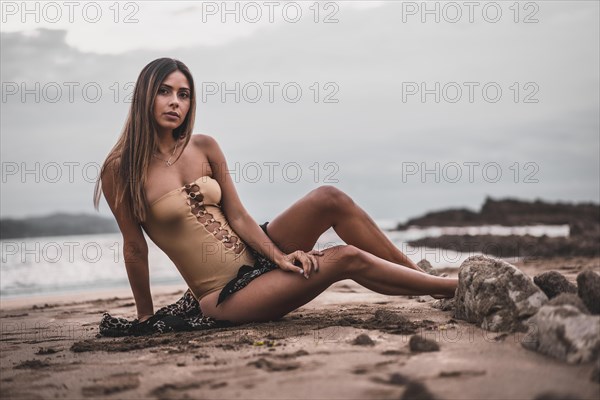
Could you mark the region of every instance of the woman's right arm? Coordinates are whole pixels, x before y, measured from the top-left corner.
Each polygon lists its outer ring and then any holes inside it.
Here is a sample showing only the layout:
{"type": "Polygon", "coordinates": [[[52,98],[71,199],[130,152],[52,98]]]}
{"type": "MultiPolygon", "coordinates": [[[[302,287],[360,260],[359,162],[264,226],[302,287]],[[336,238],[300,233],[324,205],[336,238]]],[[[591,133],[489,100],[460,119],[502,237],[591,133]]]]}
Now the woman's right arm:
{"type": "Polygon", "coordinates": [[[123,250],[124,260],[129,282],[132,290],[136,305],[138,318],[141,322],[153,315],[153,305],[149,280],[148,247],[141,228],[140,224],[136,222],[131,213],[127,211],[126,207],[117,207],[116,202],[116,189],[113,168],[106,168],[102,176],[102,190],[109,206],[115,217],[123,237],[123,250]]]}

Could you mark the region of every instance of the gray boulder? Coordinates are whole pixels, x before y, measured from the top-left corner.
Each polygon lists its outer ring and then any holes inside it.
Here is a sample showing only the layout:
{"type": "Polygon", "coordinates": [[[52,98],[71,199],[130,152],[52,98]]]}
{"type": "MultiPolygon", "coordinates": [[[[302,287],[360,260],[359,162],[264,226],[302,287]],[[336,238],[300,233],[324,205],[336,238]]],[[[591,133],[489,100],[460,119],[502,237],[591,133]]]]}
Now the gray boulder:
{"type": "Polygon", "coordinates": [[[588,309],[593,314],[600,314],[600,275],[599,275],[589,269],[578,274],[577,279],[578,293],[588,309]]]}
{"type": "Polygon", "coordinates": [[[551,299],[562,293],[577,293],[577,286],[566,279],[563,275],[556,271],[549,271],[536,275],[533,279],[534,283],[543,290],[544,293],[551,299]]]}
{"type": "Polygon", "coordinates": [[[576,307],[569,304],[555,305],[547,304],[540,308],[536,314],[528,320],[529,330],[521,343],[524,348],[545,354],[570,363],[580,363],[594,360],[600,353],[600,316],[596,316],[584,314],[576,307]]]}
{"type": "Polygon", "coordinates": [[[526,331],[523,321],[536,313],[539,308],[548,300],[547,296],[537,287],[529,277],[514,266],[502,260],[479,255],[470,257],[462,263],[459,269],[459,283],[455,298],[455,318],[478,324],[481,328],[496,332],[513,331],[526,331]]]}
{"type": "Polygon", "coordinates": [[[574,306],[578,309],[583,313],[589,315],[590,313],[580,297],[575,294],[571,293],[563,293],[551,299],[546,305],[552,305],[556,306],[560,305],[567,304],[574,306]]]}

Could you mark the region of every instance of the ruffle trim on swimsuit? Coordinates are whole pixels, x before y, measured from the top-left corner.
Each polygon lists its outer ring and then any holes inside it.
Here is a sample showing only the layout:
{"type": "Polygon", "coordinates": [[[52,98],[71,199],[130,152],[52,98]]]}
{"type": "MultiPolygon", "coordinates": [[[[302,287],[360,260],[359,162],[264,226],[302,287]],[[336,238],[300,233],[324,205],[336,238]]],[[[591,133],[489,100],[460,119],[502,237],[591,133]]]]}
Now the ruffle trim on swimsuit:
{"type": "Polygon", "coordinates": [[[214,216],[206,210],[203,202],[204,197],[200,192],[199,184],[186,184],[184,188],[187,194],[187,201],[190,206],[192,212],[198,219],[201,224],[218,239],[223,243],[226,248],[232,248],[237,255],[242,252],[245,246],[245,244],[236,236],[231,234],[228,229],[221,226],[221,222],[214,219],[214,216]]]}

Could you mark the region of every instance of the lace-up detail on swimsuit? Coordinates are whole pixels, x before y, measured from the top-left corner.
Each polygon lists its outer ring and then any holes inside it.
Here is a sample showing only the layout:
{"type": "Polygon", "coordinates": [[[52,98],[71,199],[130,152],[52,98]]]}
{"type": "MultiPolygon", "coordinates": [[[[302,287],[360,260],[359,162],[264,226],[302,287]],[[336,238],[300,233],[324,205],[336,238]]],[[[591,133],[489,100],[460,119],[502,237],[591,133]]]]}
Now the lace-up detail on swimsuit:
{"type": "Polygon", "coordinates": [[[204,205],[204,197],[200,192],[200,188],[198,184],[195,183],[191,184],[186,184],[184,187],[190,206],[192,212],[197,218],[200,223],[219,240],[223,243],[226,248],[232,248],[237,255],[243,250],[245,246],[243,242],[241,242],[237,236],[231,234],[228,229],[221,226],[221,222],[216,220],[212,214],[207,211],[204,205]]]}

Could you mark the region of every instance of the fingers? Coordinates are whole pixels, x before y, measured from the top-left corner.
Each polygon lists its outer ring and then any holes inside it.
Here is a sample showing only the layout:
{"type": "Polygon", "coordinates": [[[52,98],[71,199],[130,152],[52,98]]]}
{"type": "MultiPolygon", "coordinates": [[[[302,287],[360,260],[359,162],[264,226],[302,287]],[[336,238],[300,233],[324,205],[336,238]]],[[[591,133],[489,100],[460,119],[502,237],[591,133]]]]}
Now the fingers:
{"type": "Polygon", "coordinates": [[[318,272],[319,270],[319,263],[317,257],[318,256],[323,256],[325,253],[321,251],[317,250],[312,250],[307,254],[309,254],[313,262],[313,264],[315,267],[315,272],[318,272]]]}
{"type": "Polygon", "coordinates": [[[301,250],[298,250],[285,256],[288,262],[283,269],[294,272],[303,274],[306,279],[308,279],[311,273],[319,271],[319,263],[317,257],[325,255],[322,251],[312,250],[307,253],[301,250]],[[296,265],[298,263],[301,265],[296,265]]]}
{"type": "Polygon", "coordinates": [[[310,274],[313,272],[318,272],[319,268],[319,264],[315,254],[321,253],[320,255],[324,255],[321,252],[312,251],[308,253],[299,250],[295,252],[298,259],[302,264],[303,269],[305,278],[309,278],[310,274]]]}
{"type": "Polygon", "coordinates": [[[319,270],[319,264],[316,256],[311,254],[308,255],[308,256],[311,260],[313,267],[314,272],[318,272],[319,270]]]}
{"type": "Polygon", "coordinates": [[[302,251],[298,250],[293,253],[297,261],[301,262],[301,267],[305,278],[308,279],[310,273],[311,267],[311,262],[307,254],[302,251]]]}
{"type": "Polygon", "coordinates": [[[293,253],[285,255],[284,261],[285,259],[285,264],[281,265],[279,265],[281,269],[292,272],[304,274],[304,272],[303,268],[299,267],[300,266],[295,265],[296,258],[294,254],[295,253],[293,253]]]}

